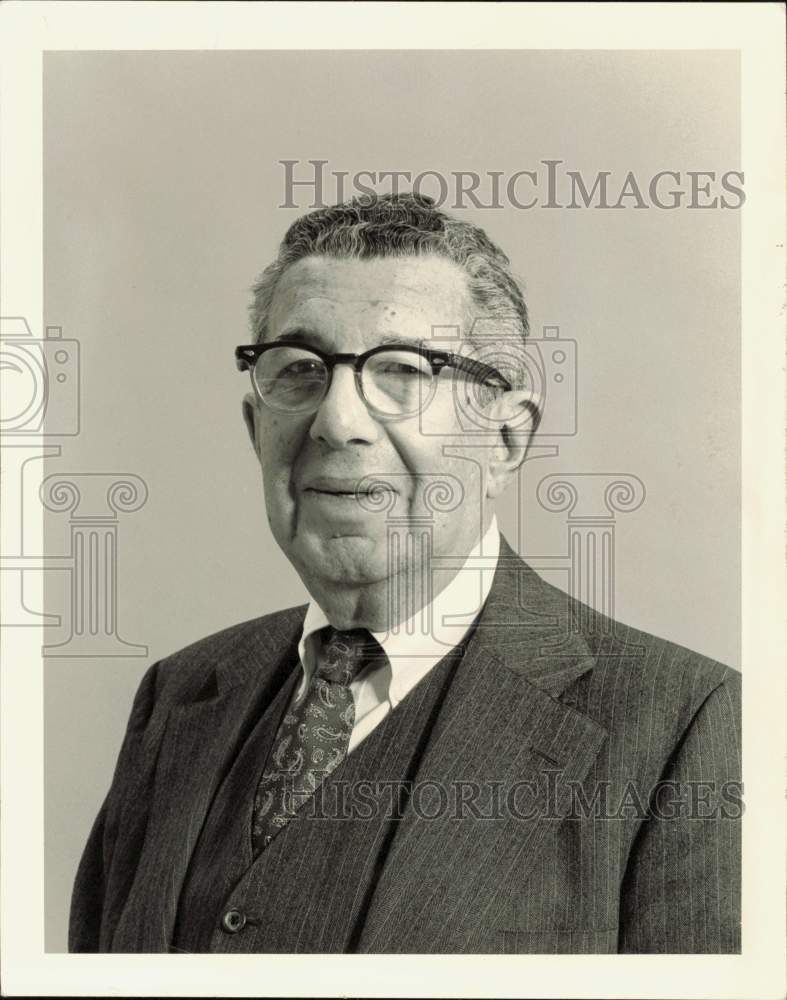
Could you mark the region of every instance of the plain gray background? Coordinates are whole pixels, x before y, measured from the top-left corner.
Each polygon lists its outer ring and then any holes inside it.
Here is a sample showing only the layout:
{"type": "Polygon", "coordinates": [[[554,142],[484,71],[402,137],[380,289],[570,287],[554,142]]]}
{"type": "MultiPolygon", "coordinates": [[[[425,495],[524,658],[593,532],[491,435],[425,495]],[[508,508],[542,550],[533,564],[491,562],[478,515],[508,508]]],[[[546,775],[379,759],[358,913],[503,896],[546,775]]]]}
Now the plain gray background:
{"type": "MultiPolygon", "coordinates": [[[[65,951],[68,900],[78,858],[108,785],[137,683],[147,664],[218,628],[305,600],[300,582],[268,533],[259,476],[239,411],[249,380],[234,368],[233,347],[248,340],[249,287],[299,210],[277,208],[284,199],[282,159],[326,159],[333,170],[543,171],[538,162],[551,157],[591,179],[599,169],[647,180],[660,170],[740,170],[738,58],[731,52],[534,52],[512,51],[173,52],[47,53],[44,62],[44,221],[45,321],[81,342],[81,430],[47,466],[47,472],[135,473],[151,491],[144,508],[119,520],[118,617],[121,637],[149,646],[148,658],[47,659],[45,675],[46,777],[46,941],[48,951],[65,951]]],[[[532,499],[537,481],[551,473],[628,472],[643,480],[648,495],[642,508],[617,520],[616,617],[740,667],[739,214],[733,210],[519,210],[515,208],[455,212],[483,226],[525,279],[534,332],[553,323],[579,344],[579,432],[560,442],[560,457],[535,461],[524,474],[527,511],[522,556],[560,554],[565,548],[565,515],[543,512],[532,499]]],[[[68,616],[64,573],[47,576],[47,610],[68,616]]],[[[68,551],[67,516],[47,515],[48,552],[68,551]]],[[[516,496],[511,492],[499,508],[501,528],[516,545],[516,496]]],[[[47,642],[64,638],[67,630],[50,629],[47,642]]]]}

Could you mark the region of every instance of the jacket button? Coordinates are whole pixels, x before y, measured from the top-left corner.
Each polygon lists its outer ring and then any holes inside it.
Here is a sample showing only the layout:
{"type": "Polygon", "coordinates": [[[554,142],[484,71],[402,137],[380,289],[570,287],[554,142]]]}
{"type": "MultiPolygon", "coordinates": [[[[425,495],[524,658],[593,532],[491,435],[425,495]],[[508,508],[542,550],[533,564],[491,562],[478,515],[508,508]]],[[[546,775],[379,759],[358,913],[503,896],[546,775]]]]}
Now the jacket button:
{"type": "Polygon", "coordinates": [[[221,921],[221,925],[224,930],[229,933],[236,933],[242,929],[246,923],[246,915],[240,911],[235,909],[231,909],[224,914],[221,921]]]}

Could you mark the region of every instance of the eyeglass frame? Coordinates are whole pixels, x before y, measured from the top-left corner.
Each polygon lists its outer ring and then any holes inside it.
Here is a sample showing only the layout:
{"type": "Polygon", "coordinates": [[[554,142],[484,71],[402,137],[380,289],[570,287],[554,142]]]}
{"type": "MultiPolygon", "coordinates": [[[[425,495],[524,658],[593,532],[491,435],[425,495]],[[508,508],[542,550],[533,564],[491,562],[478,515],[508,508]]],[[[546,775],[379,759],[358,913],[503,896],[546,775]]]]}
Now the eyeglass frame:
{"type": "Polygon", "coordinates": [[[259,357],[267,351],[279,347],[291,347],[310,352],[316,356],[326,365],[329,375],[323,395],[313,410],[275,411],[286,413],[304,413],[316,411],[328,394],[332,385],[333,371],[337,364],[349,364],[353,368],[357,390],[366,407],[388,419],[394,419],[412,416],[423,411],[431,401],[437,388],[437,379],[444,368],[449,367],[477,377],[482,384],[488,384],[493,379],[497,380],[496,388],[511,392],[513,386],[501,373],[486,363],[451,352],[436,350],[409,343],[393,343],[378,345],[360,354],[352,353],[342,353],[330,354],[299,340],[283,338],[275,341],[245,345],[238,345],[235,349],[236,364],[239,371],[249,371],[255,392],[263,404],[275,410],[262,396],[253,376],[253,370],[259,357]],[[417,410],[400,414],[389,414],[378,409],[368,401],[362,386],[362,369],[368,358],[385,351],[402,351],[419,354],[430,363],[432,371],[432,381],[427,399],[423,400],[417,410]]]}

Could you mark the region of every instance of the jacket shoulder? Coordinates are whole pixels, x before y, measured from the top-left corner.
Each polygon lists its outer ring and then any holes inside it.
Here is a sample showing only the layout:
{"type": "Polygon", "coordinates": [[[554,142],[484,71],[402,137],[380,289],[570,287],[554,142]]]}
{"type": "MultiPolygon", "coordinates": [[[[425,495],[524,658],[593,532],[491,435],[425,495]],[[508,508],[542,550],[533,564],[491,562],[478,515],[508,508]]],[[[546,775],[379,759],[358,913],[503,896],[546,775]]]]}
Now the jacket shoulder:
{"type": "Polygon", "coordinates": [[[216,669],[224,664],[234,668],[237,664],[250,663],[266,666],[266,653],[283,653],[296,639],[303,621],[306,605],[298,605],[235,624],[204,637],[160,659],[149,668],[141,683],[137,696],[139,702],[143,689],[147,691],[146,703],[134,708],[138,715],[148,715],[154,704],[164,712],[174,705],[192,701],[209,696],[211,685],[215,685],[216,669]]]}
{"type": "Polygon", "coordinates": [[[581,622],[582,634],[596,664],[579,682],[569,697],[575,704],[582,703],[588,712],[611,731],[637,729],[640,738],[654,750],[660,743],[665,750],[680,741],[709,702],[717,701],[729,707],[730,719],[740,718],[742,675],[730,666],[678,643],[607,617],[571,599],[576,622],[581,622]]]}
{"type": "Polygon", "coordinates": [[[531,567],[512,552],[510,556],[528,576],[525,583],[530,609],[554,614],[565,637],[576,638],[596,662],[589,681],[606,685],[637,679],[645,685],[659,681],[666,696],[676,695],[681,686],[692,686],[696,697],[705,697],[721,683],[740,688],[741,674],[734,668],[676,642],[616,620],[589,606],[546,581],[531,567]]]}
{"type": "Polygon", "coordinates": [[[722,683],[740,684],[740,672],[724,663],[679,643],[592,611],[573,600],[573,604],[583,608],[578,618],[586,623],[583,635],[600,668],[606,673],[618,671],[638,671],[643,679],[660,677],[666,686],[674,690],[674,685],[690,683],[697,693],[706,695],[722,683]]]}
{"type": "Polygon", "coordinates": [[[680,705],[682,714],[695,712],[712,691],[725,684],[734,698],[740,696],[741,674],[732,667],[678,643],[614,619],[591,607],[545,580],[504,541],[501,553],[506,566],[493,585],[493,593],[504,606],[499,615],[521,616],[523,607],[529,614],[555,621],[544,632],[544,657],[554,656],[556,664],[569,655],[586,659],[593,666],[579,675],[561,694],[562,701],[579,705],[586,699],[591,713],[598,715],[611,705],[626,716],[635,710],[637,697],[644,701],[642,716],[652,710],[663,715],[680,705]],[[627,701],[623,707],[615,704],[625,691],[627,701]]]}
{"type": "Polygon", "coordinates": [[[211,660],[215,662],[215,658],[225,654],[234,648],[256,640],[262,635],[274,631],[279,632],[283,630],[294,631],[303,621],[306,605],[300,605],[270,613],[232,625],[195,641],[161,659],[159,664],[166,670],[184,664],[211,660]]]}

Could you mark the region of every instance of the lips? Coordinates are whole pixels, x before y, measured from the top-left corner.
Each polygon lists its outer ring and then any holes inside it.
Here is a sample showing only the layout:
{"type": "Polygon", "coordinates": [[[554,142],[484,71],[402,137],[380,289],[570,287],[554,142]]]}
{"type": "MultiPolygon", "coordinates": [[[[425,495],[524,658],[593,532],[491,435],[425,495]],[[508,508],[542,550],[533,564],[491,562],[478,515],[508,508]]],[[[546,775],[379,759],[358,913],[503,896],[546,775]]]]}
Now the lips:
{"type": "Polygon", "coordinates": [[[364,478],[363,476],[354,477],[320,476],[309,478],[303,488],[304,492],[312,491],[312,492],[342,496],[356,496],[369,494],[373,489],[358,489],[364,478]]]}

